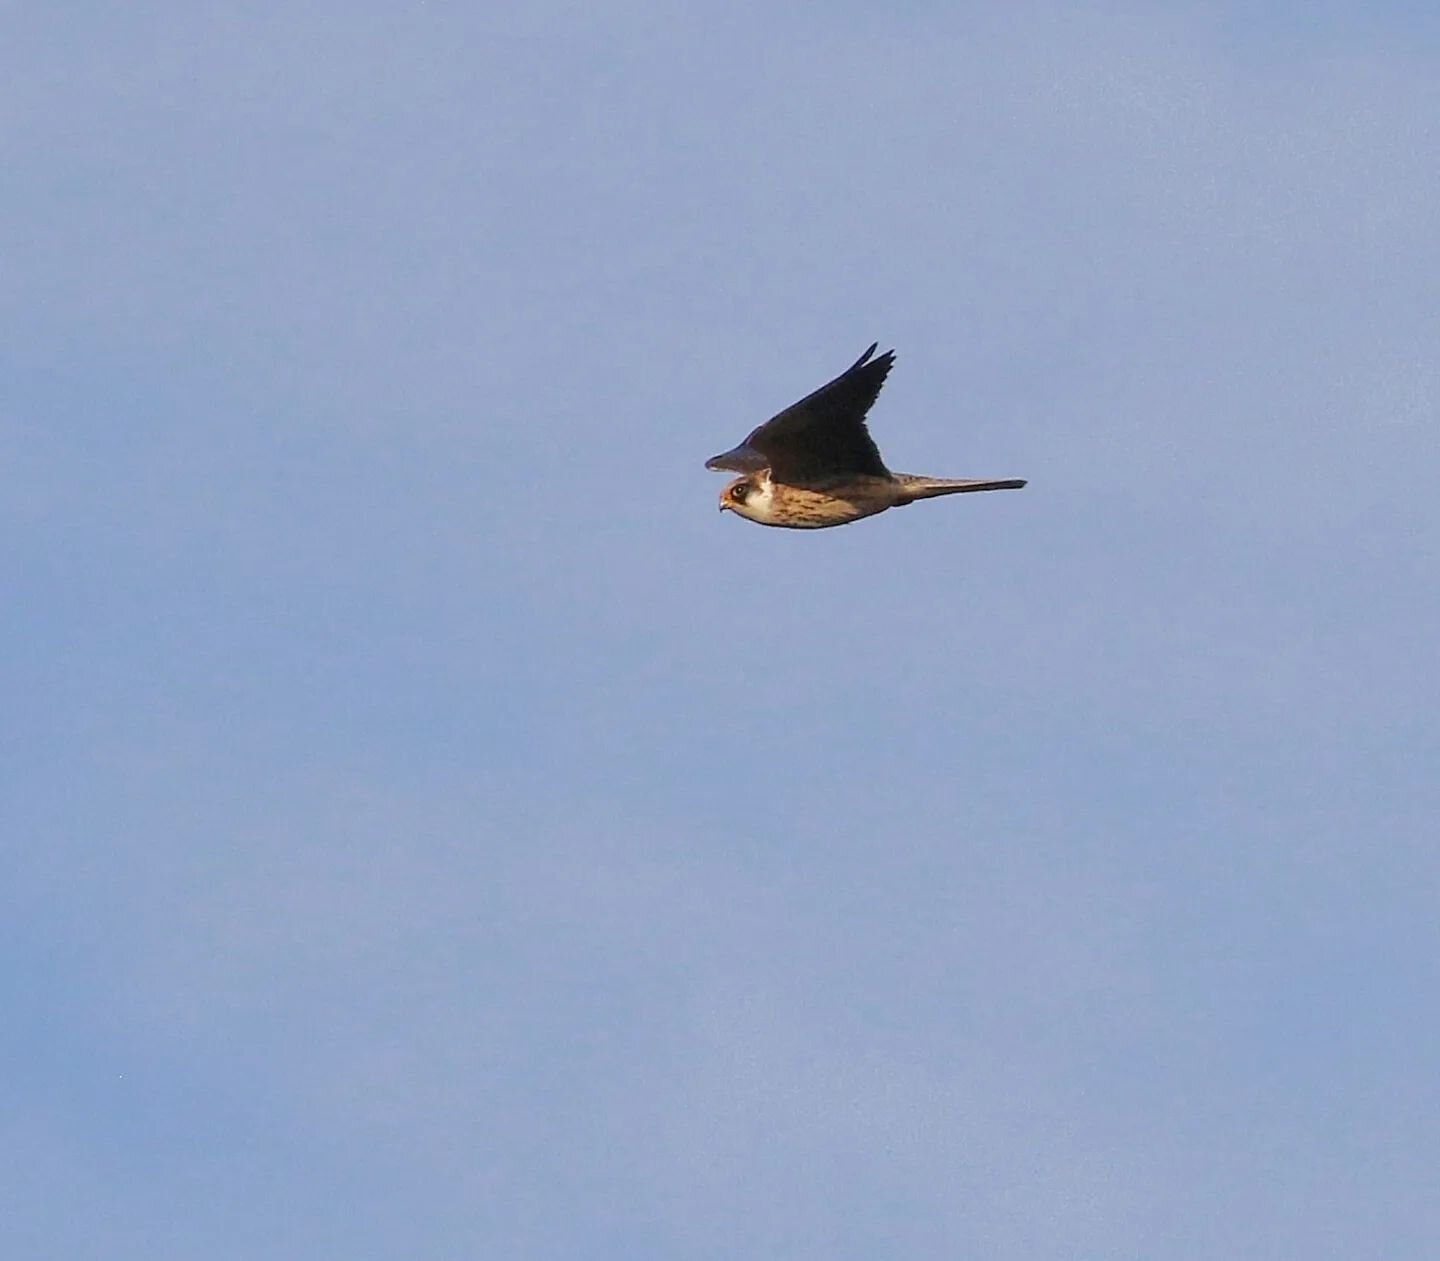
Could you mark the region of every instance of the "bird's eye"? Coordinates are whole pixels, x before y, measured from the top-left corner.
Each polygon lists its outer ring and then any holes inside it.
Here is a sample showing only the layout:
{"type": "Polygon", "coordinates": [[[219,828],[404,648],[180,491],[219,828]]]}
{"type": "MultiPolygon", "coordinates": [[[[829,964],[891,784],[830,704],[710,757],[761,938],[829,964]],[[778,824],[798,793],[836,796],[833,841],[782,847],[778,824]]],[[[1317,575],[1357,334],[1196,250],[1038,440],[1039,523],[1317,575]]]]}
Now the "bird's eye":
{"type": "Polygon", "coordinates": [[[749,485],[745,483],[741,483],[732,489],[732,498],[738,503],[744,504],[750,489],[749,485]]]}

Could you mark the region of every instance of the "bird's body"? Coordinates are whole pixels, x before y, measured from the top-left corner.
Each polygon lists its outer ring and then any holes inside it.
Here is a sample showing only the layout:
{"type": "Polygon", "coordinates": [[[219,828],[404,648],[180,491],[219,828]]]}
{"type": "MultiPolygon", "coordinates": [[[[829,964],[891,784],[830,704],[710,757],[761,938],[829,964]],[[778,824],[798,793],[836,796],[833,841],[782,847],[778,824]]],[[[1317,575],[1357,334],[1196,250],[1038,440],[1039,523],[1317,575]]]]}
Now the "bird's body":
{"type": "Polygon", "coordinates": [[[901,474],[886,478],[863,476],[820,480],[810,485],[792,485],[775,481],[767,470],[737,480],[725,489],[720,506],[759,524],[797,529],[813,529],[841,525],[925,498],[975,491],[1022,487],[1024,481],[956,481],[901,474]]]}
{"type": "Polygon", "coordinates": [[[885,467],[864,422],[894,360],[893,350],[873,360],[874,344],[847,372],[754,430],[739,447],[707,461],[707,468],[743,473],[721,493],[720,507],[763,525],[797,529],[814,529],[841,525],[925,498],[960,493],[1024,487],[1024,480],[956,480],[892,473],[885,467]]]}

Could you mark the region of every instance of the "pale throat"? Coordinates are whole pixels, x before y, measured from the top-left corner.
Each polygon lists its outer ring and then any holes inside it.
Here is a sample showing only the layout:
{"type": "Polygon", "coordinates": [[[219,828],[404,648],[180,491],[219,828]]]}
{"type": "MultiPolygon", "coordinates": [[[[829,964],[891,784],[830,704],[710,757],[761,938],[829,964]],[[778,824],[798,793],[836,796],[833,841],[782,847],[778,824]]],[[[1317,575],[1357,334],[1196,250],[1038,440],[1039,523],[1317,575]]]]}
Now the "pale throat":
{"type": "Polygon", "coordinates": [[[774,496],[769,470],[757,475],[749,481],[750,489],[743,504],[737,505],[737,511],[749,518],[762,522],[771,520],[774,496]]]}

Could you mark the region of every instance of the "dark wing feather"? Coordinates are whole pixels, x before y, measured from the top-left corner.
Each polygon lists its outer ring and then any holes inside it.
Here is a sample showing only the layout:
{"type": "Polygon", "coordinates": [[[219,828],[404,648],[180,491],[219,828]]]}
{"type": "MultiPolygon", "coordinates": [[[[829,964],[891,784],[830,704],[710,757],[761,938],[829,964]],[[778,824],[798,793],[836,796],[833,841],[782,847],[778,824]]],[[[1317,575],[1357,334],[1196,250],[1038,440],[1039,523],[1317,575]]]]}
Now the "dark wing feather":
{"type": "Polygon", "coordinates": [[[874,402],[894,361],[894,350],[872,359],[878,343],[873,345],[844,373],[756,428],[738,448],[707,461],[707,468],[747,473],[768,467],[777,481],[797,485],[834,476],[853,475],[890,476],[865,425],[865,417],[874,402]]]}

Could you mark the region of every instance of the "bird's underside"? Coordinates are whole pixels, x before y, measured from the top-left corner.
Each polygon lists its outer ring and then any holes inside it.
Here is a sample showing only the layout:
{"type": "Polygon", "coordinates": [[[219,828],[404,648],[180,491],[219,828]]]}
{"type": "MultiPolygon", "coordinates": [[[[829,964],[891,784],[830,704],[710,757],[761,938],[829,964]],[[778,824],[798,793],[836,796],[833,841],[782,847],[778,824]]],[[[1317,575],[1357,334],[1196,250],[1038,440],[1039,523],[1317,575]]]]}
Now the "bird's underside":
{"type": "Polygon", "coordinates": [[[840,525],[923,499],[952,494],[1024,487],[1025,480],[947,479],[893,473],[885,466],[864,422],[895,359],[893,350],[873,359],[874,344],[843,374],[753,430],[739,446],[707,461],[706,468],[743,474],[723,490],[719,507],[764,525],[811,530],[840,525]]]}

